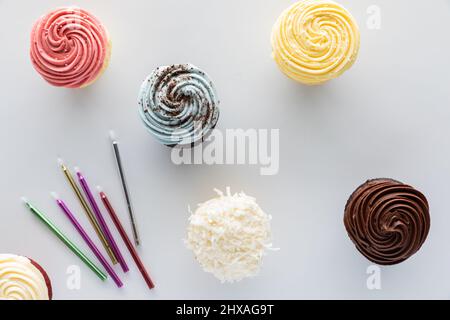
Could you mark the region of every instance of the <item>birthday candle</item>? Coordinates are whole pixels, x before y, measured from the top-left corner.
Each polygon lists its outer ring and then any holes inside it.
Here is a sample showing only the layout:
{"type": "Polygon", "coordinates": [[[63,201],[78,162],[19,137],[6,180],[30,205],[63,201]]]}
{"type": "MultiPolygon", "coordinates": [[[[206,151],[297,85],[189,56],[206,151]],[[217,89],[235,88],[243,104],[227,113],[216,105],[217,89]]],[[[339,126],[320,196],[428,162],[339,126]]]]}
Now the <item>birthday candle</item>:
{"type": "Polygon", "coordinates": [[[85,231],[81,225],[67,206],[64,201],[60,199],[56,193],[52,192],[51,194],[55,200],[58,205],[72,223],[78,232],[106,270],[118,287],[124,286],[120,279],[104,257],[101,253],[97,247],[85,231]]]}
{"type": "Polygon", "coordinates": [[[143,277],[149,288],[149,289],[153,289],[155,286],[146,269],[137,252],[128,236],[119,219],[109,200],[106,195],[102,190],[101,187],[96,187],[99,193],[103,203],[120,234],[130,253],[143,277]]]}
{"type": "Polygon", "coordinates": [[[34,213],[58,238],[75,254],[100,278],[103,281],[107,279],[107,275],[98,268],[84,253],[63,234],[45,215],[34,206],[25,198],[23,196],[22,200],[32,213],[34,213]]]}
{"type": "Polygon", "coordinates": [[[102,244],[109,256],[111,260],[114,265],[118,263],[117,258],[116,258],[112,249],[107,240],[105,235],[102,230],[92,211],[83,196],[81,191],[78,186],[74,180],[72,175],[68,168],[65,165],[62,159],[58,159],[58,162],[66,178],[78,199],[86,214],[90,222],[102,244]]]}
{"type": "Polygon", "coordinates": [[[102,229],[110,245],[122,268],[124,272],[128,272],[129,269],[115,241],[105,221],[97,204],[93,195],[85,178],[77,167],[75,169],[79,181],[91,206],[102,229]]]}
{"type": "Polygon", "coordinates": [[[122,164],[118,143],[114,131],[110,130],[110,136],[112,144],[116,162],[121,182],[127,205],[129,216],[131,223],[133,234],[136,246],[140,246],[140,240],[136,221],[131,203],[131,199],[128,186],[126,182],[125,175],[122,164]]]}

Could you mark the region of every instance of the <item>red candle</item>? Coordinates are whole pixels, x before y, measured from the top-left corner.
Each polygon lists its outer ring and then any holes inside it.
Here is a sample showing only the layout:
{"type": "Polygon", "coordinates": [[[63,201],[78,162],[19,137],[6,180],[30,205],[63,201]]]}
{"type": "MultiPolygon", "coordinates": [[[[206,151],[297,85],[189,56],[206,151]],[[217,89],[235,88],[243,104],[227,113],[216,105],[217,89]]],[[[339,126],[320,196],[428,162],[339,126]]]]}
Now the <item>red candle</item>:
{"type": "Polygon", "coordinates": [[[149,288],[153,289],[155,286],[137,252],[129,238],[109,200],[104,192],[98,186],[99,193],[103,203],[109,214],[120,234],[130,253],[138,268],[149,288]]]}

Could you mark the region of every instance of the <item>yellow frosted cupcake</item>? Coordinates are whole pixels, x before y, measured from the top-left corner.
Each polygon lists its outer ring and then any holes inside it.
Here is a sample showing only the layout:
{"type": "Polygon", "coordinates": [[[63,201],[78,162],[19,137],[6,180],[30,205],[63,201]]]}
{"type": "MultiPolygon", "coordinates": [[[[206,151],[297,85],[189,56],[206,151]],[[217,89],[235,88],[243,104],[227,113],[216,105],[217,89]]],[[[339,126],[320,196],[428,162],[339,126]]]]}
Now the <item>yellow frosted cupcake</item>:
{"type": "Polygon", "coordinates": [[[357,58],[360,44],[360,36],[358,26],[354,18],[344,7],[330,0],[303,0],[294,4],[283,12],[274,26],[272,36],[273,57],[282,72],[291,78],[299,82],[310,85],[317,85],[338,77],[351,67],[357,58]]]}

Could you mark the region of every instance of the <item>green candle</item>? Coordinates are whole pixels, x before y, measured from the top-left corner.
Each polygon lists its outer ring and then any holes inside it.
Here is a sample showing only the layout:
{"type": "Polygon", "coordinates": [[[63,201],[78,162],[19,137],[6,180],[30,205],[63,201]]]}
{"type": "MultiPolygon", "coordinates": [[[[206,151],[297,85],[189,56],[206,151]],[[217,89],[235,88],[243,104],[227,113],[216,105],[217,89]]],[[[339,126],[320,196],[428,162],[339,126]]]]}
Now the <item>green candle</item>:
{"type": "Polygon", "coordinates": [[[26,205],[49,229],[75,254],[103,281],[107,279],[107,275],[103,272],[74,244],[47,218],[44,214],[31,204],[30,204],[26,198],[22,198],[26,205]]]}

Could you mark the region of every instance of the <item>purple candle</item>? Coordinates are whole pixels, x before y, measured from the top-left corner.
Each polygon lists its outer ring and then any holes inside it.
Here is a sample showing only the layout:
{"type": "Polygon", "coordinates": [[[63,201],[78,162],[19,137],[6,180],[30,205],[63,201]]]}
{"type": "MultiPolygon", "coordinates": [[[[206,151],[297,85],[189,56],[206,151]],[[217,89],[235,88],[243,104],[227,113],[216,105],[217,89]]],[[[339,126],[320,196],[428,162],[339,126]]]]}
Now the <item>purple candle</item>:
{"type": "Polygon", "coordinates": [[[128,272],[129,269],[115,241],[103,217],[99,208],[84,176],[80,172],[79,168],[75,168],[79,182],[84,191],[100,225],[112,249],[124,272],[128,272]]]}
{"type": "Polygon", "coordinates": [[[58,205],[66,215],[72,223],[79,233],[98,259],[119,288],[123,286],[123,284],[120,279],[102,254],[83,228],[69,209],[64,202],[60,199],[56,193],[52,193],[52,195],[55,199],[58,205]]]}

